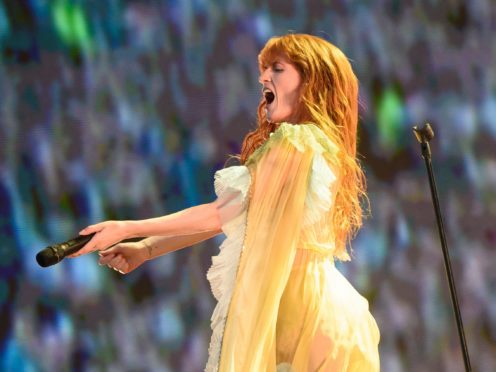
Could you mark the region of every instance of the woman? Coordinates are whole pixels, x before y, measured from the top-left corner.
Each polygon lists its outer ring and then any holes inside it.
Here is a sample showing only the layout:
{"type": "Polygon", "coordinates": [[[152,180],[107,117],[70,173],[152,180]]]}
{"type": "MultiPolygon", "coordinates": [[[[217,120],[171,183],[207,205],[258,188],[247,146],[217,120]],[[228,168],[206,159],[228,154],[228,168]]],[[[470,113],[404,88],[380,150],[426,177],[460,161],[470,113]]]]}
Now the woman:
{"type": "Polygon", "coordinates": [[[379,371],[378,341],[379,331],[366,302],[334,267],[334,258],[348,260],[347,243],[361,223],[360,197],[364,195],[363,174],[356,160],[358,82],[347,59],[338,48],[318,37],[299,34],[291,34],[270,39],[259,55],[260,79],[263,95],[258,111],[258,128],[245,137],[240,158],[241,165],[222,169],[215,174],[216,201],[162,217],[138,221],[108,221],[84,228],[80,234],[97,233],[79,254],[101,249],[99,262],[123,273],[130,272],[147,260],[196,243],[223,232],[226,238],[207,275],[218,303],[212,316],[212,335],[206,371],[379,371]],[[148,236],[143,242],[110,246],[126,238],[148,236]]]}

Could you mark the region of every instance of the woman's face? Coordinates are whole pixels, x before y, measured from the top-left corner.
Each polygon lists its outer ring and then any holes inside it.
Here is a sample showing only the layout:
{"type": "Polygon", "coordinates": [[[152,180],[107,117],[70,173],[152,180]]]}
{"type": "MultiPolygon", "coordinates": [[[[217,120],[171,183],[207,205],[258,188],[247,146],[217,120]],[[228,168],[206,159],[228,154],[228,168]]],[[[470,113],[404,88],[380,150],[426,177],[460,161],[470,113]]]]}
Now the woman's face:
{"type": "Polygon", "coordinates": [[[291,122],[296,120],[295,115],[300,95],[300,90],[302,79],[297,68],[286,59],[282,57],[275,59],[271,66],[262,66],[259,79],[259,82],[263,85],[262,92],[266,101],[266,117],[269,122],[278,123],[285,121],[291,122]]]}

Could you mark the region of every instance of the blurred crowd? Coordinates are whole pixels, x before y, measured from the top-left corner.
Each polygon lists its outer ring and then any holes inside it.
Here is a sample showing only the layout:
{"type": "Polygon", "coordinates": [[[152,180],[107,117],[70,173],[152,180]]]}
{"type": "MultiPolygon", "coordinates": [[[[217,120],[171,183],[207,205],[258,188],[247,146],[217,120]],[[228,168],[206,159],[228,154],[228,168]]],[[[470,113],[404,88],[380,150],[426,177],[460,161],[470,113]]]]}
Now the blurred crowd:
{"type": "Polygon", "coordinates": [[[35,262],[35,254],[47,245],[67,240],[88,224],[106,219],[136,219],[162,215],[214,199],[213,172],[225,166],[229,155],[238,153],[244,135],[256,125],[256,108],[261,96],[258,80],[257,53],[270,36],[291,32],[311,33],[331,41],[348,55],[360,81],[360,158],[367,177],[371,211],[353,244],[353,261],[337,266],[368,300],[381,330],[381,359],[383,371],[463,371],[463,364],[425,168],[411,126],[431,122],[435,132],[432,148],[434,168],[472,365],[476,371],[496,371],[496,271],[491,268],[495,262],[496,168],[496,43],[496,5],[492,0],[368,1],[352,0],[272,2],[252,1],[142,1],[4,0],[0,2],[0,232],[3,243],[0,247],[0,370],[100,370],[201,371],[205,365],[210,334],[209,320],[214,304],[205,275],[222,237],[160,258],[124,277],[98,265],[95,255],[79,257],[42,270],[35,262]]]}

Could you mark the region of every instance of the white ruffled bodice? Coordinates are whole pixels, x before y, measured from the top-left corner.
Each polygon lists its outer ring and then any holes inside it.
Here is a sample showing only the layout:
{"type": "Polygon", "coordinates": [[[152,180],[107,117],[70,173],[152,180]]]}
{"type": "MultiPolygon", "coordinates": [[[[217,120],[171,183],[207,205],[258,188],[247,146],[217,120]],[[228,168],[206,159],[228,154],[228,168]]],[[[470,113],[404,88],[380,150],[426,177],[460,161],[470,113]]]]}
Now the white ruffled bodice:
{"type": "MultiPolygon", "coordinates": [[[[212,258],[212,265],[206,275],[210,283],[212,292],[218,302],[211,318],[212,335],[209,348],[209,357],[205,371],[210,372],[217,372],[218,368],[222,346],[222,339],[230,303],[233,293],[245,236],[251,179],[249,168],[245,166],[233,166],[216,171],[214,184],[222,227],[226,237],[220,247],[220,253],[212,258]]],[[[323,156],[324,148],[320,146],[320,151],[316,151],[312,161],[312,170],[305,201],[305,210],[303,214],[302,229],[318,222],[332,207],[333,198],[331,185],[337,179],[323,156]]],[[[327,250],[332,255],[333,244],[329,243],[327,250]]],[[[296,149],[303,151],[301,144],[295,143],[296,149]]]]}

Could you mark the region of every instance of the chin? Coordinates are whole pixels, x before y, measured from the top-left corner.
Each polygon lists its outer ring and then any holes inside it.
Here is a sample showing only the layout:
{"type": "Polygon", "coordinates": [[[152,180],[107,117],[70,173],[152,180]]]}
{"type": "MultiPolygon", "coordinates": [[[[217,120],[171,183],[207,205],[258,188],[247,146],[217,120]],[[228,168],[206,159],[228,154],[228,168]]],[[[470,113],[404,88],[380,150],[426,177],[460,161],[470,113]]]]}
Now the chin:
{"type": "Polygon", "coordinates": [[[276,110],[276,112],[272,112],[272,113],[268,112],[267,115],[267,120],[272,123],[277,124],[284,123],[282,122],[294,123],[297,119],[294,112],[288,112],[292,110],[285,110],[286,112],[281,112],[280,110],[276,110]]]}
{"type": "Polygon", "coordinates": [[[295,123],[295,121],[291,118],[276,118],[278,119],[273,119],[272,122],[276,124],[280,124],[285,122],[290,123],[295,123]]]}
{"type": "Polygon", "coordinates": [[[285,116],[281,117],[282,116],[276,116],[274,117],[269,117],[268,120],[273,123],[275,124],[279,124],[285,122],[291,122],[291,119],[289,117],[285,116]]]}

